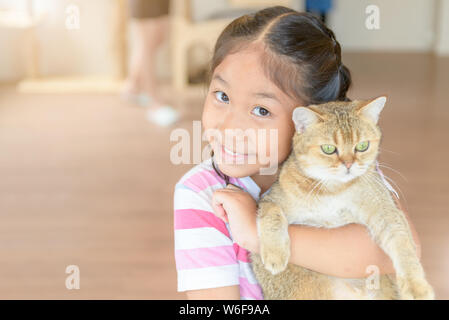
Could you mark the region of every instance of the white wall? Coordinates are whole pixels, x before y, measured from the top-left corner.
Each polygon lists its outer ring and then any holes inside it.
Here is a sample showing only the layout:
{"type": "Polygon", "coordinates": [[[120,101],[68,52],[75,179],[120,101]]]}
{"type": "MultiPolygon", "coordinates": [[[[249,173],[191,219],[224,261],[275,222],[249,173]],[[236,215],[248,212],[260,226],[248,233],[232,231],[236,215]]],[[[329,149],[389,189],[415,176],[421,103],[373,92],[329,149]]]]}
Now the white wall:
{"type": "Polygon", "coordinates": [[[335,2],[335,9],[330,17],[329,22],[331,29],[336,33],[337,39],[345,50],[413,51],[427,51],[432,49],[434,38],[434,12],[435,0],[340,0],[335,2]],[[369,5],[377,5],[380,13],[380,29],[376,30],[368,30],[365,26],[365,21],[368,17],[364,9],[369,5]]]}
{"type": "MultiPolygon", "coordinates": [[[[221,10],[225,10],[229,9],[228,0],[191,0],[192,8],[192,16],[193,20],[198,21],[206,19],[210,16],[217,12],[221,10]]],[[[304,0],[290,0],[290,5],[293,9],[298,10],[303,10],[304,6],[304,0]]],[[[272,1],[275,2],[275,0],[272,1]]]]}
{"type": "Polygon", "coordinates": [[[435,44],[435,49],[438,54],[443,55],[449,55],[449,0],[438,0],[436,8],[437,19],[436,24],[437,28],[437,32],[435,44]]]}
{"type": "MultiPolygon", "coordinates": [[[[335,11],[329,16],[329,22],[344,50],[413,51],[427,51],[434,50],[439,53],[449,55],[449,0],[335,0],[335,11]],[[370,4],[376,4],[380,10],[380,30],[365,29],[365,7],[370,4]],[[439,36],[435,37],[435,28],[440,30],[439,36]]],[[[112,17],[115,0],[34,0],[37,12],[48,11],[46,22],[38,29],[38,35],[42,45],[40,49],[42,73],[46,75],[75,74],[112,74],[114,67],[113,45],[112,17]],[[77,4],[80,11],[80,30],[69,30],[65,29],[66,7],[70,4],[77,4]]],[[[24,33],[17,30],[0,28],[0,81],[17,80],[25,74],[22,42],[24,33]]],[[[193,18],[201,19],[226,6],[226,0],[193,0],[193,18]]],[[[159,54],[160,68],[159,73],[167,76],[169,47],[165,46],[159,54]]],[[[26,9],[26,0],[0,0],[0,8],[13,7],[20,9],[26,9]]],[[[295,7],[301,7],[301,0],[295,0],[295,7]]]]}

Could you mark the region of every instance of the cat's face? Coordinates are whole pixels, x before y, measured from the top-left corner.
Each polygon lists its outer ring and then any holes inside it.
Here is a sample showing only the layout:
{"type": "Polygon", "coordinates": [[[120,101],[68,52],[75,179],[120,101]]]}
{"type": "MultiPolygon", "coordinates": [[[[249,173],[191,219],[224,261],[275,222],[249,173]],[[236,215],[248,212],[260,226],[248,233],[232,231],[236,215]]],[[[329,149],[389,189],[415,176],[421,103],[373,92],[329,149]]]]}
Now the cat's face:
{"type": "Polygon", "coordinates": [[[381,133],[377,125],[379,115],[386,101],[386,97],[380,97],[371,101],[333,102],[305,107],[299,107],[294,110],[293,115],[296,131],[293,141],[293,150],[299,163],[299,167],[305,175],[316,180],[321,180],[331,183],[345,183],[363,175],[371,164],[376,160],[381,137],[381,133]]]}

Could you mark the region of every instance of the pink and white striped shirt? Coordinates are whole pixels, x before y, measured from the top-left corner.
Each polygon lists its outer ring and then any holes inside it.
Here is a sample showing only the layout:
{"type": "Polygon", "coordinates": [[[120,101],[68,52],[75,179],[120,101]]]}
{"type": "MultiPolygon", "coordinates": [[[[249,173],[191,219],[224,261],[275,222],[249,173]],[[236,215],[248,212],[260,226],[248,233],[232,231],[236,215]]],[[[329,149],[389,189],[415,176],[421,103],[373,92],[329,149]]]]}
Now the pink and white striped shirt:
{"type": "MultiPolygon", "coordinates": [[[[250,265],[248,251],[241,247],[234,241],[228,224],[214,215],[211,204],[214,191],[225,187],[227,183],[213,170],[211,158],[197,165],[185,174],[176,185],[174,196],[175,259],[178,276],[178,291],[182,291],[211,288],[235,285],[239,285],[241,299],[263,299],[262,291],[254,275],[250,265]]],[[[230,178],[230,182],[241,187],[246,191],[257,201],[259,200],[260,188],[249,176],[242,178],[230,178]]]]}
{"type": "MultiPolygon", "coordinates": [[[[249,252],[240,246],[234,241],[228,224],[214,215],[211,204],[214,191],[225,187],[227,183],[213,170],[211,157],[188,171],[178,182],[175,187],[174,200],[175,257],[178,280],[178,291],[183,291],[212,288],[235,285],[239,285],[241,299],[263,299],[262,290],[255,277],[249,261],[249,252]]],[[[260,195],[260,187],[249,177],[230,178],[230,182],[241,187],[246,191],[258,202],[260,195]]],[[[388,189],[397,194],[391,186],[385,179],[381,171],[377,168],[388,189]]]]}

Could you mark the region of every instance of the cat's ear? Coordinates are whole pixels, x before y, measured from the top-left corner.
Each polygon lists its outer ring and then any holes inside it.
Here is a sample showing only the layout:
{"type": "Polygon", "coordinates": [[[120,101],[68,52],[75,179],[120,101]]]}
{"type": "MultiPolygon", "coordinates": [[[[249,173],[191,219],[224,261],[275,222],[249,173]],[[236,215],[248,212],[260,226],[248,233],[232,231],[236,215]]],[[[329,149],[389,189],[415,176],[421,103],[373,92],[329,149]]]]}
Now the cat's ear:
{"type": "Polygon", "coordinates": [[[360,115],[364,116],[372,121],[377,124],[379,117],[379,116],[385,105],[386,101],[386,96],[381,96],[360,107],[358,111],[360,115]]]}
{"type": "Polygon", "coordinates": [[[292,117],[297,132],[302,133],[311,125],[320,121],[320,117],[318,113],[317,113],[311,109],[306,107],[298,107],[294,109],[292,117]]]}

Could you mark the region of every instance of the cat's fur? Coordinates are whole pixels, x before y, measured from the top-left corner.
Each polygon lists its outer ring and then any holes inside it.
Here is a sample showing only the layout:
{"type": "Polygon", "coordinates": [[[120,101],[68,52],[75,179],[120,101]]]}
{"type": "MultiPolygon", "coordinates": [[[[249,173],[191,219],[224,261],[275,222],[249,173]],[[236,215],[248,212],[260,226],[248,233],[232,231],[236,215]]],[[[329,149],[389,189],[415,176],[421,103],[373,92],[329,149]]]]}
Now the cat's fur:
{"type": "Polygon", "coordinates": [[[292,153],[281,166],[278,180],[274,183],[270,191],[259,203],[257,222],[260,244],[260,254],[251,254],[252,266],[266,299],[435,299],[432,287],[426,282],[424,271],[417,256],[414,242],[405,216],[398,208],[376,169],[376,161],[381,135],[377,122],[386,100],[385,96],[369,101],[335,102],[296,108],[293,115],[296,131],[293,140],[292,153]],[[299,224],[327,228],[339,227],[351,223],[358,223],[366,226],[372,238],[391,258],[396,272],[395,276],[380,275],[378,289],[367,286],[367,279],[346,279],[329,276],[289,263],[290,251],[288,224],[299,224]],[[338,152],[328,156],[320,149],[323,144],[336,145],[338,152]],[[369,140],[369,148],[364,152],[355,151],[355,144],[369,140]]]}

